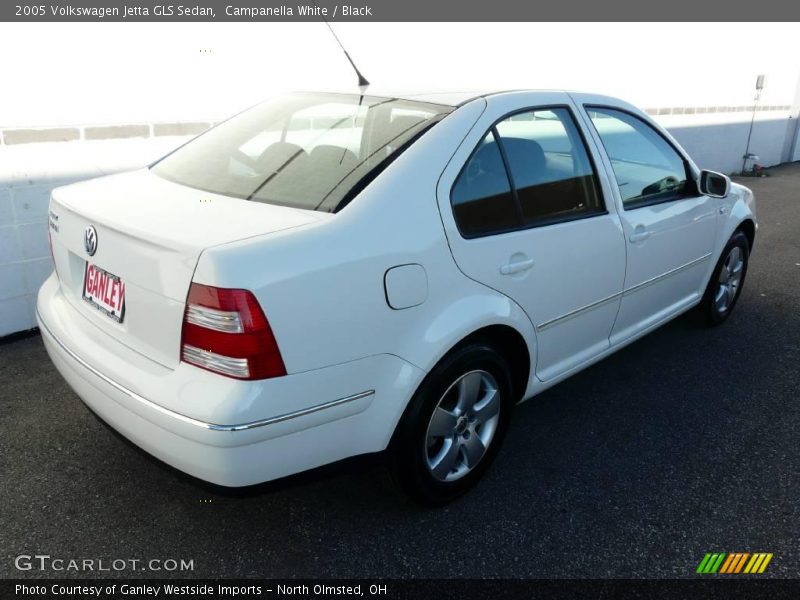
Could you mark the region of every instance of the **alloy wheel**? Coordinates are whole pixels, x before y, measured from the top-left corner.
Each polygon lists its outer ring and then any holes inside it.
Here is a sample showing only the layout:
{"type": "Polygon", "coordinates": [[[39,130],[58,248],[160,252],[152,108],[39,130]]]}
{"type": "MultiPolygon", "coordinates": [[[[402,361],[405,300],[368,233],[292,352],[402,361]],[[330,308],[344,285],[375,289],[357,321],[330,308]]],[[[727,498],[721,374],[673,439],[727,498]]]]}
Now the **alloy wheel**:
{"type": "Polygon", "coordinates": [[[739,291],[744,269],[744,255],[740,246],[734,246],[730,251],[721,267],[718,280],[718,284],[714,299],[714,304],[715,308],[719,314],[724,314],[732,305],[739,291]]]}
{"type": "Polygon", "coordinates": [[[457,480],[472,471],[486,453],[497,429],[502,402],[500,389],[493,375],[485,370],[474,370],[460,376],[440,398],[428,424],[425,441],[425,455],[428,469],[436,480],[446,482],[457,480]]]}

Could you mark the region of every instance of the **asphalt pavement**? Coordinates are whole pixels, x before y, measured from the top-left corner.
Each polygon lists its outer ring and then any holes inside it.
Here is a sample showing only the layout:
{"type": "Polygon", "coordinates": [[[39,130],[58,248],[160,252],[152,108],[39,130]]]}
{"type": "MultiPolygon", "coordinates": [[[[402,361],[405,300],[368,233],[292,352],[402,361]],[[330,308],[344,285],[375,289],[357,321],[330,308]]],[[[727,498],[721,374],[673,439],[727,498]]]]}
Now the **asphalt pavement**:
{"type": "MultiPolygon", "coordinates": [[[[764,576],[795,577],[800,573],[800,193],[800,163],[772,169],[770,178],[744,180],[757,193],[760,224],[743,294],[732,317],[721,328],[705,329],[692,314],[684,316],[517,408],[503,451],[483,482],[473,492],[444,509],[422,509],[396,493],[379,460],[353,460],[261,487],[243,496],[224,495],[177,474],[115,436],[87,410],[50,363],[38,335],[0,344],[0,577],[85,576],[91,573],[16,570],[14,560],[17,555],[45,554],[66,559],[193,560],[193,571],[174,574],[202,577],[691,577],[706,552],[770,552],[775,555],[764,576]]],[[[123,570],[122,577],[159,576],[166,573],[123,570]]]]}

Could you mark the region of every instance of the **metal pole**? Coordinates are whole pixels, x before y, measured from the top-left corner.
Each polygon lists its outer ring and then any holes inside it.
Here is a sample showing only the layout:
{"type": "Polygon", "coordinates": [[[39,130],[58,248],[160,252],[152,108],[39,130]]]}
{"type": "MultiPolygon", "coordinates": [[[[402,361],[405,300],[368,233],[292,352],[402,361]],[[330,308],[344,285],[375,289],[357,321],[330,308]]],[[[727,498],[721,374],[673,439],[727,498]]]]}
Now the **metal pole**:
{"type": "Polygon", "coordinates": [[[754,124],[754,120],[756,115],[757,106],[760,99],[761,90],[759,89],[756,94],[754,101],[753,110],[751,121],[748,134],[745,155],[744,153],[743,159],[743,163],[741,173],[743,176],[745,173],[745,169],[747,160],[749,156],[749,146],[751,139],[754,124]]]}

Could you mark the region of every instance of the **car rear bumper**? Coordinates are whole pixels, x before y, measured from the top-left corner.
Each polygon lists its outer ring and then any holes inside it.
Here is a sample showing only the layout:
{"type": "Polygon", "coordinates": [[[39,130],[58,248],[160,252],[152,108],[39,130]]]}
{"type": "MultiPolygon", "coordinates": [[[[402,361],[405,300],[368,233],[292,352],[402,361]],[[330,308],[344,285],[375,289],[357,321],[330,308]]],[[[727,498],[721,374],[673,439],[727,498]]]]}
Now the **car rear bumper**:
{"type": "Polygon", "coordinates": [[[154,364],[98,330],[65,300],[54,275],[40,289],[37,306],[37,317],[45,347],[57,369],[82,400],[107,423],[137,445],[168,464],[195,477],[223,486],[251,485],[295,473],[358,454],[384,450],[411,394],[425,374],[421,370],[393,355],[378,355],[325,368],[259,382],[242,382],[225,378],[182,363],[173,371],[154,364]]]}

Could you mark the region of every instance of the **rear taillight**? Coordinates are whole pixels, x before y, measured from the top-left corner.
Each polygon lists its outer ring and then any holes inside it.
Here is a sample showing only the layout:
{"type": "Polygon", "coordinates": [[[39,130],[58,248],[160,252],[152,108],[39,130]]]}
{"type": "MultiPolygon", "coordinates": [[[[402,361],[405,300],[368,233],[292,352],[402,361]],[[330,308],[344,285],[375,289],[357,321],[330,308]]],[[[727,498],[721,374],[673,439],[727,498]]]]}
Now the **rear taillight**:
{"type": "Polygon", "coordinates": [[[189,291],[182,329],[181,357],[183,361],[216,373],[239,379],[252,380],[282,376],[286,374],[285,366],[273,333],[265,315],[251,291],[236,289],[224,289],[192,283],[189,291]]]}

